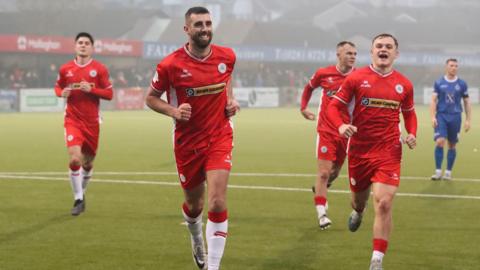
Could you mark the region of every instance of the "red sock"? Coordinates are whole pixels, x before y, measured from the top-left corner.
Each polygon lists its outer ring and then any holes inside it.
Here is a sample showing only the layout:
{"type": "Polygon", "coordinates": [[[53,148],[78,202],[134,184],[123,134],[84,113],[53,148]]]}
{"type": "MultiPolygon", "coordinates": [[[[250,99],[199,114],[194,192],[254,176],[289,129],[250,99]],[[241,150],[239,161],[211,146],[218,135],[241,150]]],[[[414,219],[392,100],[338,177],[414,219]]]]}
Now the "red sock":
{"type": "Polygon", "coordinates": [[[388,246],[388,241],[383,239],[375,238],[377,239],[373,239],[373,250],[381,252],[385,254],[387,250],[388,246]]]}
{"type": "Polygon", "coordinates": [[[75,165],[71,163],[70,162],[69,167],[72,171],[78,171],[80,169],[80,165],[75,165]]]}
{"type": "Polygon", "coordinates": [[[213,222],[216,223],[221,223],[225,221],[228,217],[227,210],[226,210],[222,212],[208,212],[208,219],[213,222]]]}
{"type": "Polygon", "coordinates": [[[321,205],[325,206],[327,201],[327,199],[325,197],[321,196],[315,196],[314,199],[315,205],[321,205]]]}

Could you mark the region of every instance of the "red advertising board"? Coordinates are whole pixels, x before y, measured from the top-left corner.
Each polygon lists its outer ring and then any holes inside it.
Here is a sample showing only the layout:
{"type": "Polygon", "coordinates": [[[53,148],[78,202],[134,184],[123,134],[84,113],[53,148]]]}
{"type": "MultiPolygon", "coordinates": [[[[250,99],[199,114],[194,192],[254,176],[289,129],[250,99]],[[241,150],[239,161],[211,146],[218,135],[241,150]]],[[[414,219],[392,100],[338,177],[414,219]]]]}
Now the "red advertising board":
{"type": "Polygon", "coordinates": [[[115,88],[115,94],[114,92],[116,107],[116,109],[121,110],[140,110],[144,109],[144,92],[142,88],[138,87],[134,87],[130,88],[115,88]]]}
{"type": "MultiPolygon", "coordinates": [[[[29,53],[63,54],[74,54],[74,38],[72,37],[49,36],[27,35],[0,35],[0,52],[29,53]]],[[[143,50],[143,43],[139,41],[116,40],[110,39],[97,39],[95,42],[95,53],[99,55],[120,56],[142,56],[143,50]]]]}

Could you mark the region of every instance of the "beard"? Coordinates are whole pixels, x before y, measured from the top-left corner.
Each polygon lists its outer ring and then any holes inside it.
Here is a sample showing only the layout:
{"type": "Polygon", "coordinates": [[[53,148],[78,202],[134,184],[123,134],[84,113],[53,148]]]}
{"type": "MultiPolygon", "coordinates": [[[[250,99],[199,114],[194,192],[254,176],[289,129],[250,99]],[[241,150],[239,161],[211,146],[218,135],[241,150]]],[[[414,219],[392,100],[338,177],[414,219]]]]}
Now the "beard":
{"type": "Polygon", "coordinates": [[[193,45],[201,49],[203,49],[207,48],[210,44],[212,40],[213,35],[212,32],[200,32],[192,37],[193,45]],[[203,39],[202,37],[203,35],[207,35],[207,40],[203,39]]]}

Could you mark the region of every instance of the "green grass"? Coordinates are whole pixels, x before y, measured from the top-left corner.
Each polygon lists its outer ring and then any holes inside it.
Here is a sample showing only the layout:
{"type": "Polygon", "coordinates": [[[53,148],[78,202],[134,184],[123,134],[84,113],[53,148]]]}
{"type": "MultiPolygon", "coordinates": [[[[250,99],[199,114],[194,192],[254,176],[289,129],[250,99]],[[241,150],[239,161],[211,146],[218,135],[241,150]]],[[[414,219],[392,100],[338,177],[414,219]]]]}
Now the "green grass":
{"type": "MultiPolygon", "coordinates": [[[[72,197],[66,174],[67,156],[63,141],[63,117],[61,113],[26,114],[0,114],[0,269],[195,269],[191,259],[188,234],[183,224],[180,211],[182,192],[174,175],[132,175],[127,172],[175,172],[171,141],[171,120],[151,112],[124,112],[104,112],[95,179],[90,185],[87,196],[87,212],[75,218],[69,215],[72,197]],[[19,178],[7,176],[5,172],[17,172],[19,178]],[[113,176],[101,172],[121,172],[113,176]],[[130,180],[123,183],[105,180],[130,180]],[[25,172],[37,172],[29,176],[25,172]]],[[[232,175],[228,194],[229,216],[229,237],[221,269],[367,269],[371,254],[372,208],[368,209],[364,222],[357,233],[347,231],[346,222],[350,210],[348,188],[344,169],[329,194],[329,215],[334,223],[328,231],[320,231],[317,225],[310,188],[315,177],[244,176],[232,175]],[[298,188],[298,190],[244,189],[243,186],[261,186],[298,188]]],[[[413,151],[405,149],[402,176],[419,177],[402,179],[399,193],[475,196],[472,198],[433,198],[397,196],[394,207],[394,228],[384,266],[391,270],[432,269],[478,269],[480,264],[478,249],[480,221],[480,181],[467,181],[459,178],[478,179],[480,155],[480,131],[475,115],[480,115],[480,108],[474,107],[472,131],[461,134],[454,174],[455,180],[451,182],[433,182],[428,179],[433,171],[433,143],[427,108],[418,107],[419,125],[418,148],[413,151]]],[[[314,174],[316,169],[314,154],[315,140],[315,123],[304,120],[296,108],[279,109],[245,109],[235,119],[234,173],[285,173],[314,174]]]]}

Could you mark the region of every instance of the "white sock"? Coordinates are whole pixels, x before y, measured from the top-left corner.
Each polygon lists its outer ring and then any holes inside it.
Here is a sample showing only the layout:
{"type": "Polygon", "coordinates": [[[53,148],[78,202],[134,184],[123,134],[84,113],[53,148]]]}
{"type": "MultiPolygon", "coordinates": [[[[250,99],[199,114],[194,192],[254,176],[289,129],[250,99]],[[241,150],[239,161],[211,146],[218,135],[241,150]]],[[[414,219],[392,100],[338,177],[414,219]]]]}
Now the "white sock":
{"type": "Polygon", "coordinates": [[[435,174],[437,177],[441,177],[442,175],[442,170],[441,169],[437,169],[435,170],[435,174]]]}
{"type": "Polygon", "coordinates": [[[74,195],[74,199],[76,200],[81,199],[79,200],[83,200],[82,178],[82,175],[80,170],[76,170],[76,171],[69,170],[69,174],[71,182],[72,190],[74,195]]]}
{"type": "Polygon", "coordinates": [[[326,207],[323,205],[316,205],[316,207],[317,213],[319,218],[323,216],[324,215],[326,215],[326,207]]]}
{"type": "Polygon", "coordinates": [[[220,223],[216,223],[208,220],[206,228],[206,235],[208,246],[208,270],[219,270],[220,264],[224,251],[225,247],[228,228],[228,219],[220,223]]]}
{"type": "Polygon", "coordinates": [[[445,176],[450,177],[451,177],[451,171],[449,170],[445,170],[445,176]]]}
{"type": "Polygon", "coordinates": [[[202,220],[202,211],[197,217],[193,218],[188,216],[182,208],[182,213],[187,224],[187,227],[191,234],[194,239],[194,240],[198,240],[203,239],[202,232],[203,223],[202,220]]]}
{"type": "Polygon", "coordinates": [[[83,193],[86,193],[88,182],[89,182],[91,178],[93,173],[93,169],[92,169],[89,171],[84,170],[84,169],[85,168],[81,167],[81,173],[83,177],[82,181],[82,185],[83,193]]]}
{"type": "Polygon", "coordinates": [[[377,260],[382,261],[384,256],[384,253],[383,253],[379,251],[374,250],[372,254],[372,259],[370,260],[374,261],[372,260],[377,260]]]}

